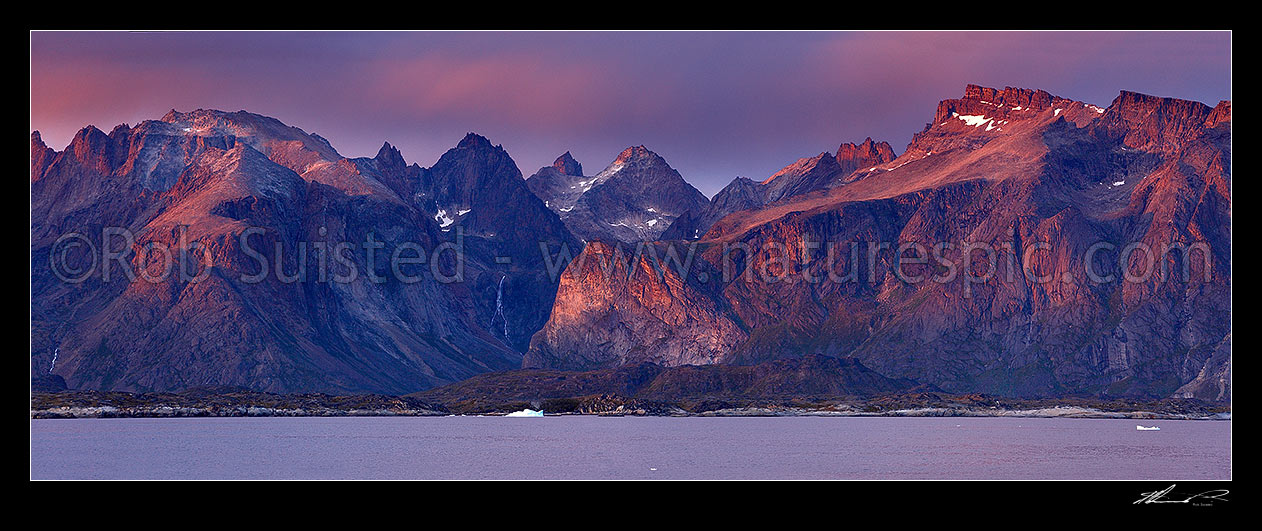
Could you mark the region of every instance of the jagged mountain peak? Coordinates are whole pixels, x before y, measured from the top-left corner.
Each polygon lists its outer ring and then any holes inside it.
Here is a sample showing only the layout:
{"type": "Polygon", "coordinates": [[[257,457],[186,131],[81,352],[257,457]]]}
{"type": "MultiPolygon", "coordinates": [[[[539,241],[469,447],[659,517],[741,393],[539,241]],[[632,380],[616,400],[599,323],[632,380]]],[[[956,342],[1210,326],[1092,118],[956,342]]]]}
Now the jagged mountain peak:
{"type": "Polygon", "coordinates": [[[112,138],[120,138],[131,133],[133,129],[128,123],[122,123],[115,126],[110,132],[108,136],[112,138]]]}
{"type": "Polygon", "coordinates": [[[200,191],[214,190],[219,192],[211,195],[220,201],[225,193],[233,197],[252,197],[256,200],[295,197],[303,182],[299,176],[291,170],[280,165],[246,143],[237,143],[223,150],[217,147],[201,150],[191,159],[188,167],[165,193],[173,200],[180,201],[186,208],[168,212],[168,219],[179,219],[183,212],[205,200],[192,197],[200,191]]]}
{"type": "Polygon", "coordinates": [[[161,121],[170,123],[179,120],[181,115],[185,113],[181,113],[174,108],[171,108],[162,118],[158,119],[161,121]]]}
{"type": "Polygon", "coordinates": [[[399,150],[387,141],[383,143],[377,154],[374,158],[381,165],[386,168],[398,169],[406,167],[406,163],[399,150]]]}
{"type": "Polygon", "coordinates": [[[1100,133],[1110,137],[1119,138],[1126,147],[1134,149],[1165,151],[1174,150],[1203,133],[1206,128],[1211,128],[1225,121],[1230,122],[1230,102],[1222,102],[1214,108],[1200,102],[1176,98],[1156,96],[1123,90],[1111,103],[1096,130],[1100,133]]]}
{"type": "Polygon", "coordinates": [[[843,172],[834,153],[823,152],[818,155],[801,159],[777,172],[761,183],[765,187],[766,201],[771,202],[787,197],[804,193],[825,187],[843,172]]]}
{"type": "Polygon", "coordinates": [[[267,116],[242,110],[234,111],[224,111],[216,109],[200,108],[187,112],[181,112],[175,109],[168,111],[160,120],[165,122],[173,123],[211,119],[222,119],[244,121],[273,121],[280,122],[277,119],[267,116]]]}
{"type": "Polygon", "coordinates": [[[965,91],[964,99],[1001,105],[1016,106],[1041,110],[1050,106],[1053,100],[1058,98],[1041,89],[1030,89],[1014,87],[1006,87],[1001,90],[969,83],[965,91]]]}
{"type": "Polygon", "coordinates": [[[476,133],[470,132],[454,147],[446,151],[433,166],[430,170],[436,170],[441,167],[454,166],[466,169],[461,170],[473,172],[477,175],[469,175],[479,180],[497,180],[504,175],[512,175],[517,179],[522,180],[522,174],[509,154],[502,146],[493,144],[489,139],[476,133]]]}
{"type": "Polygon", "coordinates": [[[489,139],[479,134],[473,132],[469,132],[465,136],[457,145],[457,149],[491,150],[501,147],[492,144],[489,139]]]}
{"type": "Polygon", "coordinates": [[[112,156],[112,143],[110,137],[94,125],[88,125],[76,133],[67,149],[73,157],[84,162],[90,158],[107,158],[112,156]]]}
{"type": "MultiPolygon", "coordinates": [[[[175,130],[162,131],[166,133],[200,136],[228,136],[254,139],[257,149],[263,143],[271,141],[293,142],[298,141],[325,160],[331,161],[343,158],[326,139],[315,133],[309,133],[300,128],[288,125],[276,118],[242,110],[236,111],[223,111],[215,109],[198,109],[187,112],[182,112],[172,109],[157,122],[171,125],[175,130]]],[[[136,128],[153,126],[153,122],[145,122],[136,128]]]]}
{"type": "Polygon", "coordinates": [[[624,164],[638,160],[646,160],[650,161],[661,160],[660,156],[648,149],[642,144],[637,146],[629,147],[622,151],[614,161],[614,164],[624,164]]]}
{"type": "Polygon", "coordinates": [[[835,158],[843,173],[848,174],[860,169],[868,168],[887,163],[898,157],[887,142],[875,142],[869,137],[859,144],[844,143],[839,146],[835,158]]]}
{"type": "Polygon", "coordinates": [[[973,150],[999,137],[1025,136],[1034,141],[1035,131],[1062,120],[1081,128],[1104,115],[1106,108],[1053,95],[1044,90],[1009,87],[998,89],[971,84],[966,87],[964,97],[942,100],[937,106],[934,116],[921,131],[913,135],[912,141],[889,167],[877,167],[875,171],[887,171],[931,155],[958,149],[973,150]]]}
{"type": "Polygon", "coordinates": [[[82,139],[87,140],[85,139],[108,137],[108,135],[94,125],[87,125],[79,130],[73,138],[72,140],[72,144],[77,140],[82,139]]]}
{"type": "Polygon", "coordinates": [[[844,166],[847,161],[854,161],[859,167],[870,162],[882,163],[895,159],[896,155],[890,144],[884,141],[877,142],[868,136],[861,144],[843,143],[837,148],[836,157],[838,162],[844,166]]]}
{"type": "Polygon", "coordinates": [[[824,161],[831,160],[835,163],[834,154],[827,152],[822,152],[814,157],[805,157],[801,158],[772,175],[760,183],[766,185],[786,176],[800,176],[814,171],[822,167],[819,165],[823,162],[826,168],[832,166],[824,161]]]}
{"type": "Polygon", "coordinates": [[[551,166],[564,175],[579,176],[583,176],[581,164],[574,159],[568,150],[563,155],[559,156],[551,166]]]}
{"type": "MultiPolygon", "coordinates": [[[[1170,97],[1157,96],[1133,91],[1122,90],[1109,106],[1109,110],[1116,110],[1120,111],[1131,110],[1145,113],[1162,112],[1170,112],[1207,115],[1215,109],[1203,103],[1196,101],[1170,97]]],[[[1219,105],[1226,104],[1226,108],[1230,110],[1230,102],[1223,100],[1219,105]]]]}
{"type": "Polygon", "coordinates": [[[760,182],[744,177],[737,177],[713,197],[707,209],[697,217],[692,228],[694,238],[705,232],[717,221],[725,216],[743,210],[758,209],[770,203],[846,183],[846,177],[857,170],[889,162],[896,158],[892,148],[887,142],[876,142],[870,136],[859,144],[849,143],[840,144],[836,153],[823,152],[812,157],[803,157],[760,182]]]}
{"type": "MultiPolygon", "coordinates": [[[[74,385],[88,388],[177,390],[188,381],[241,385],[283,392],[302,390],[403,393],[487,371],[516,368],[529,339],[545,319],[556,286],[541,262],[538,243],[577,245],[558,219],[522,187],[518,168],[502,149],[480,150],[487,140],[468,136],[463,147],[450,150],[433,172],[405,162],[396,147],[384,142],[376,158],[326,158],[319,137],[256,115],[200,110],[115,128],[116,139],[91,126],[79,132],[69,151],[40,164],[39,135],[32,133],[32,252],[46,264],[51,243],[65,230],[85,231],[101,226],[125,226],[142,238],[169,241],[182,226],[213,255],[215,272],[207,283],[158,289],[141,279],[119,289],[92,289],[95,316],[64,333],[37,333],[32,352],[42,371],[51,368],[45,357],[61,351],[56,367],[74,385]],[[444,235],[457,222],[470,242],[458,252],[461,282],[392,283],[388,288],[367,280],[368,265],[352,258],[353,281],[326,280],[312,268],[300,285],[315,289],[270,289],[272,277],[259,284],[239,281],[250,261],[235,235],[245,223],[262,228],[292,255],[297,240],[360,241],[366,233],[392,246],[404,242],[433,250],[440,239],[462,243],[460,234],[444,235]],[[118,370],[103,379],[90,354],[107,348],[118,370]],[[214,324],[198,328],[183,327],[165,316],[178,314],[214,324]],[[313,295],[328,312],[306,312],[313,295]],[[283,329],[286,325],[303,332],[297,344],[283,329]],[[233,315],[260,316],[240,324],[233,315]],[[220,363],[227,356],[247,364],[220,363]],[[132,308],[153,308],[140,317],[132,308]],[[203,341],[209,335],[233,339],[203,341]]],[[[46,267],[31,283],[48,297],[32,304],[38,311],[57,311],[69,288],[46,267]]]]}
{"type": "MultiPolygon", "coordinates": [[[[746,187],[750,185],[755,185],[759,183],[748,177],[744,176],[736,176],[725,188],[729,188],[734,186],[741,187],[746,187]]],[[[718,194],[716,192],[716,197],[718,194]]]]}
{"type": "Polygon", "coordinates": [[[614,178],[623,178],[628,175],[636,175],[641,178],[664,179],[682,179],[677,172],[664,158],[642,145],[626,148],[607,166],[590,180],[584,181],[584,192],[592,187],[614,178]],[[629,173],[624,171],[633,167],[636,171],[629,173]]]}
{"type": "Polygon", "coordinates": [[[1205,126],[1211,128],[1215,127],[1222,123],[1231,123],[1231,104],[1230,100],[1222,100],[1214,108],[1209,118],[1207,118],[1205,126]]]}
{"type": "MultiPolygon", "coordinates": [[[[170,220],[222,239],[208,239],[221,274],[198,286],[104,292],[84,308],[103,308],[81,325],[65,331],[67,288],[42,267],[32,284],[41,318],[32,337],[32,359],[42,371],[61,348],[57,370],[79,386],[157,390],[195,379],[293,389],[401,391],[512,366],[518,351],[536,337],[534,353],[555,354],[577,367],[594,360],[629,360],[643,353],[670,364],[746,362],[815,353],[852,354],[889,375],[922,378],[955,390],[1162,394],[1194,375],[1223,335],[1230,306],[1228,277],[1208,285],[1176,284],[1154,296],[1137,288],[1100,288],[1059,280],[1085,267],[1071,257],[1037,264],[1056,281],[1049,286],[1021,281],[975,286],[974,297],[959,298],[958,284],[908,283],[893,269],[868,261],[867,284],[688,281],[692,277],[606,276],[598,269],[567,268],[559,296],[537,261],[539,240],[568,240],[567,225],[613,239],[699,238],[711,218],[706,205],[742,210],[710,233],[711,241],[794,246],[808,234],[833,241],[895,238],[913,241],[1052,242],[1078,250],[1094,242],[1181,237],[1205,239],[1230,273],[1230,128],[1204,131],[1230,122],[1230,101],[1215,106],[1125,92],[1106,110],[1034,90],[968,85],[963,98],[944,101],[950,110],[924,150],[885,165],[870,178],[838,185],[844,161],[895,156],[886,143],[868,139],[800,160],[767,181],[783,188],[797,173],[802,197],[768,205],[764,185],[740,176],[709,202],[645,145],[624,149],[600,180],[586,177],[568,151],[547,167],[577,199],[560,208],[532,197],[506,150],[471,132],[429,171],[386,176],[395,194],[371,193],[379,167],[405,163],[398,149],[385,142],[374,160],[321,159],[314,151],[323,140],[257,114],[198,110],[105,133],[87,126],[32,189],[32,264],[46,264],[56,232],[109,222],[163,230],[170,220]],[[241,220],[260,225],[290,242],[332,226],[347,238],[370,232],[400,241],[427,241],[459,228],[470,239],[467,283],[373,286],[369,281],[322,291],[275,289],[232,281],[248,262],[228,237],[241,220]],[[1095,131],[1121,134],[1126,146],[1172,145],[1187,152],[1135,154],[1095,131]],[[1085,207],[1106,200],[1139,205],[1096,217],[1085,207]],[[238,325],[242,314],[272,321],[243,328],[182,326],[187,322],[238,325]],[[976,347],[972,330],[992,330],[994,339],[976,347]],[[1149,157],[1166,161],[1157,173],[1146,170],[1149,157]],[[287,327],[304,332],[300,338],[275,333],[287,327]],[[1190,334],[1162,335],[1157,330],[1191,330],[1190,334]],[[963,373],[950,358],[977,368],[963,373]],[[240,130],[256,136],[229,141],[240,130]],[[120,369],[95,364],[117,359],[120,369]]],[[[788,264],[826,279],[829,265],[803,259],[788,264]]],[[[756,272],[771,259],[752,256],[743,267],[756,272]]],[[[32,159],[49,151],[35,130],[32,159]]],[[[597,258],[610,246],[588,245],[584,253],[597,258]]],[[[716,281],[723,263],[701,266],[716,281]]],[[[174,233],[148,230],[153,238],[174,233]]]]}
{"type": "Polygon", "coordinates": [[[557,214],[563,221],[574,208],[577,201],[585,191],[585,187],[588,183],[586,178],[581,175],[581,167],[575,162],[573,166],[567,164],[566,156],[562,155],[551,165],[542,167],[528,178],[525,182],[527,189],[536,197],[543,201],[545,207],[557,214]]]}
{"type": "Polygon", "coordinates": [[[46,145],[43,141],[39,131],[37,130],[32,132],[31,137],[31,181],[34,182],[40,178],[44,171],[56,156],[56,151],[46,145]]]}
{"type": "Polygon", "coordinates": [[[647,274],[639,278],[568,268],[548,323],[533,339],[525,365],[577,369],[651,360],[661,365],[752,364],[816,351],[855,357],[886,376],[914,378],[952,392],[978,392],[1028,396],[1168,396],[1195,378],[1208,396],[1223,397],[1230,391],[1221,384],[1230,364],[1230,275],[1183,274],[1135,282],[1118,277],[1115,283],[1090,282],[1077,273],[1091,266],[1084,250],[1103,241],[1120,248],[1135,242],[1200,242],[1206,246],[1205,271],[1230,269],[1230,104],[1215,107],[1125,93],[1107,109],[1036,90],[969,85],[963,98],[942,101],[937,118],[903,155],[857,180],[839,183],[835,177],[777,202],[765,202],[764,189],[796,181],[792,175],[827,166],[825,157],[803,158],[761,186],[737,178],[710,202],[716,208],[702,216],[680,216],[667,238],[698,238],[727,250],[741,244],[758,249],[741,267],[761,279],[734,274],[726,285],[686,281],[728,266],[727,252],[703,253],[695,275],[671,284],[647,274]],[[1047,244],[1057,257],[1032,264],[1052,282],[1033,282],[1016,261],[996,267],[1015,273],[1004,281],[994,268],[986,291],[972,291],[952,272],[953,281],[935,282],[935,265],[923,269],[922,282],[908,281],[894,250],[887,265],[844,257],[854,278],[809,281],[834,272],[834,254],[804,252],[784,267],[786,253],[771,250],[797,247],[809,237],[817,241],[867,243],[968,241],[1028,251],[1047,244]],[[767,275],[767,265],[783,266],[784,276],[767,275]],[[707,219],[736,209],[705,231],[707,219]],[[1197,330],[1195,339],[1164,330],[1197,330]],[[961,359],[976,365],[961,371],[961,359]]]}
{"type": "Polygon", "coordinates": [[[672,167],[666,159],[642,145],[625,148],[604,170],[595,175],[592,179],[586,181],[584,188],[590,189],[595,186],[611,181],[631,179],[639,183],[638,186],[654,183],[671,186],[679,185],[691,189],[695,189],[683,179],[679,172],[672,167]]]}
{"type": "Polygon", "coordinates": [[[954,124],[951,120],[957,119],[966,125],[973,126],[984,124],[989,132],[1000,127],[996,124],[1028,119],[1037,117],[1043,111],[1057,105],[1062,105],[1071,101],[1051,94],[1044,90],[1009,87],[998,89],[969,83],[962,98],[944,100],[939,103],[933,121],[925,126],[926,131],[933,127],[939,127],[954,124]]]}
{"type": "Polygon", "coordinates": [[[661,235],[676,218],[688,212],[699,213],[708,206],[708,199],[691,185],[661,157],[642,145],[627,147],[603,170],[591,177],[583,176],[581,167],[568,152],[557,159],[552,166],[545,166],[527,180],[527,186],[550,209],[557,213],[572,233],[583,241],[651,241],[661,235]]]}
{"type": "Polygon", "coordinates": [[[206,132],[213,128],[222,129],[234,128],[257,127],[263,125],[285,125],[274,118],[242,110],[236,111],[227,111],[200,108],[192,111],[182,112],[172,109],[162,117],[159,121],[188,128],[184,132],[206,132]]]}

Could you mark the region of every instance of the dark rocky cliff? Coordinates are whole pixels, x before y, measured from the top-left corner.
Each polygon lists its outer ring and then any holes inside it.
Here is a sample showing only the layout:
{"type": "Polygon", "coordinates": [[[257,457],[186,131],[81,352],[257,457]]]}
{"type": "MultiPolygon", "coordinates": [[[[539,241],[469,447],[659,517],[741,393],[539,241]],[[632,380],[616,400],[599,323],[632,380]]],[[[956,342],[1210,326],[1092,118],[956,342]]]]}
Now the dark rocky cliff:
{"type": "MultiPolygon", "coordinates": [[[[854,173],[844,185],[821,189],[719,219],[696,243],[698,258],[691,274],[674,278],[604,276],[567,270],[550,321],[532,342],[526,366],[579,368],[648,359],[668,365],[711,363],[748,364],[815,353],[855,357],[881,374],[933,384],[951,392],[982,392],[1013,396],[1105,395],[1110,396],[1230,396],[1223,384],[1230,362],[1230,190],[1230,103],[1213,108],[1193,102],[1122,93],[1107,109],[1059,98],[1038,90],[969,87],[963,99],[943,101],[931,122],[896,160],[854,173]],[[699,361],[693,352],[700,343],[709,361],[699,361]],[[940,259],[930,258],[930,250],[945,242],[940,259]],[[733,274],[716,276],[726,266],[733,274]]],[[[818,166],[819,158],[801,164],[802,169],[818,166]]]]}

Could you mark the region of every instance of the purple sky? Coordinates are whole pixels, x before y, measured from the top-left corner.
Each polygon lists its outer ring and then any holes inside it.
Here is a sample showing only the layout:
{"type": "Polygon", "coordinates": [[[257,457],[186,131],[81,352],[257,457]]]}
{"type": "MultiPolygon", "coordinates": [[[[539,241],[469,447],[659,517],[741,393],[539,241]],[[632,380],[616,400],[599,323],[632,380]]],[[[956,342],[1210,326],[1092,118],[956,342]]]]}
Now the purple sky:
{"type": "Polygon", "coordinates": [[[1213,103],[1231,98],[1231,34],[1227,32],[945,32],[574,32],[120,33],[35,32],[31,34],[31,124],[51,147],[60,150],[88,123],[107,131],[115,125],[159,118],[170,109],[212,108],[258,112],[327,138],[344,156],[372,156],[387,139],[410,161],[427,167],[471,130],[506,148],[526,177],[568,149],[591,175],[601,170],[626,146],[643,144],[663,157],[709,197],[738,174],[761,180],[794,160],[868,137],[889,141],[899,153],[932,116],[938,100],[960,97],[966,84],[1039,88],[1060,96],[1105,106],[1123,89],[1213,103]]]}

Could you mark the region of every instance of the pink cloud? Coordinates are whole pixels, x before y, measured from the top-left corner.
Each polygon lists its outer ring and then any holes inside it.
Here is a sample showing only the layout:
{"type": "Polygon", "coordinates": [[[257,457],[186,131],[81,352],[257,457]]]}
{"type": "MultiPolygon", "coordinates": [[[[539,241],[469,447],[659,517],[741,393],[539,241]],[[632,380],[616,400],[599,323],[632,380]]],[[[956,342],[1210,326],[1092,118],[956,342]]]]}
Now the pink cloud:
{"type": "Polygon", "coordinates": [[[587,166],[600,166],[627,145],[647,144],[711,194],[737,174],[764,178],[797,158],[870,136],[902,147],[929,118],[939,100],[961,96],[966,83],[1040,88],[1057,95],[1105,105],[1122,89],[1213,103],[1230,95],[1230,34],[1161,32],[506,32],[123,33],[34,32],[31,47],[31,123],[53,148],[62,149],[78,129],[90,123],[106,130],[116,124],[158,118],[169,109],[213,108],[257,112],[326,137],[346,156],[372,156],[385,139],[403,149],[407,158],[428,165],[470,130],[504,144],[527,174],[569,149],[587,166]]]}
{"type": "Polygon", "coordinates": [[[461,58],[442,53],[431,53],[417,58],[378,60],[367,69],[372,80],[367,90],[383,104],[420,119],[432,119],[474,116],[483,120],[494,120],[503,124],[555,128],[581,127],[601,123],[612,106],[609,100],[621,92],[601,77],[598,68],[581,65],[546,62],[535,55],[509,53],[473,58],[461,58]]]}

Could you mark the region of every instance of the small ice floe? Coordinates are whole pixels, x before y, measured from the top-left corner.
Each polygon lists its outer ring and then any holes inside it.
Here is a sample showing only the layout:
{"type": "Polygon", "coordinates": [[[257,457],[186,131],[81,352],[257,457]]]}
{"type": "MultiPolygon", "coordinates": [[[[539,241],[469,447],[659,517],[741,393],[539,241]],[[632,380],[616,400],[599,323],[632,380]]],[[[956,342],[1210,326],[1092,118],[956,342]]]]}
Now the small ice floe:
{"type": "Polygon", "coordinates": [[[1136,428],[1137,431],[1158,431],[1161,429],[1157,426],[1146,427],[1141,425],[1137,425],[1136,428]]]}
{"type": "Polygon", "coordinates": [[[544,415],[542,410],[538,411],[532,410],[528,408],[521,411],[513,412],[506,415],[508,417],[543,417],[544,415]]]}

